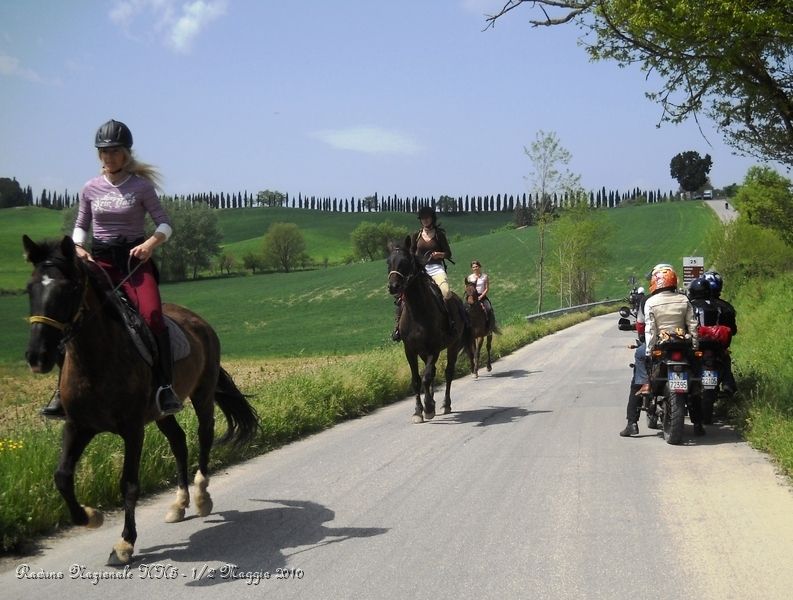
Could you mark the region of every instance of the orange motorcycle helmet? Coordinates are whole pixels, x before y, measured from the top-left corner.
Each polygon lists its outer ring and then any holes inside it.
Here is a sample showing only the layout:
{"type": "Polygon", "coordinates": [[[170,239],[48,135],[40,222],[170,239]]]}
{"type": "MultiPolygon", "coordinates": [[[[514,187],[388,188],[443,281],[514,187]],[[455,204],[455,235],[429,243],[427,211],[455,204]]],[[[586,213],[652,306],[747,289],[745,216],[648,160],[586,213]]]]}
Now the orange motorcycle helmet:
{"type": "Polygon", "coordinates": [[[651,294],[668,289],[673,289],[677,288],[678,282],[677,274],[671,266],[665,264],[656,266],[653,270],[650,277],[650,292],[651,294]]]}

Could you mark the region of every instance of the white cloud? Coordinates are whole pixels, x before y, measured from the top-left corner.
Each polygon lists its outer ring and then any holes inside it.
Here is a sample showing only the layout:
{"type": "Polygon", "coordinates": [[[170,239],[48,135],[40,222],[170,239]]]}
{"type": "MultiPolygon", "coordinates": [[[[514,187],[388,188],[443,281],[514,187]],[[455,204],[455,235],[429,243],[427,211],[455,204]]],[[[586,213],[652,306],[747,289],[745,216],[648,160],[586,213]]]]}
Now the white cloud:
{"type": "Polygon", "coordinates": [[[196,36],[211,22],[225,14],[226,8],[225,0],[208,1],[196,0],[183,6],[183,14],[176,22],[170,33],[170,43],[178,52],[188,52],[196,36]]]}
{"type": "Polygon", "coordinates": [[[36,83],[47,83],[39,74],[32,70],[21,66],[19,59],[5,54],[0,54],[0,75],[21,78],[36,83]]]}
{"type": "Polygon", "coordinates": [[[211,22],[226,14],[228,0],[192,0],[180,5],[180,0],[118,0],[109,13],[110,20],[123,28],[132,36],[132,24],[140,14],[148,16],[154,21],[152,29],[164,35],[166,44],[181,53],[188,53],[195,39],[211,22]]]}
{"type": "Polygon", "coordinates": [[[421,149],[418,143],[409,137],[398,132],[391,131],[376,127],[355,127],[353,128],[317,131],[313,135],[317,138],[335,148],[373,154],[396,154],[413,155],[419,153],[421,149]]]}

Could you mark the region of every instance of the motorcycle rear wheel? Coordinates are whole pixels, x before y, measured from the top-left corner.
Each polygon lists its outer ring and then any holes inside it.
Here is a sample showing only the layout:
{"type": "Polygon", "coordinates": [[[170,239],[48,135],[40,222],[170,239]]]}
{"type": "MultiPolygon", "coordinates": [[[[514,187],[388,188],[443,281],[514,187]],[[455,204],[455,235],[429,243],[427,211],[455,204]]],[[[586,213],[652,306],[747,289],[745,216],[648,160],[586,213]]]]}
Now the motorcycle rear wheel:
{"type": "Polygon", "coordinates": [[[676,394],[670,391],[668,384],[665,390],[665,396],[666,410],[664,411],[663,430],[665,441],[669,444],[678,445],[682,442],[684,422],[686,411],[686,396],[682,394],[676,394]]]}

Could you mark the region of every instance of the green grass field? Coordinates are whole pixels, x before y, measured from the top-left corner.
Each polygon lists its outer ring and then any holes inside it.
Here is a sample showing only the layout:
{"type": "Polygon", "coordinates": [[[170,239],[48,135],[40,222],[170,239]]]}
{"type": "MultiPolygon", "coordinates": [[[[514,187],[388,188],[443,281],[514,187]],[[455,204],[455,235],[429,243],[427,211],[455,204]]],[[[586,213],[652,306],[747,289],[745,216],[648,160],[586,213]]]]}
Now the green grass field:
{"type": "MultiPolygon", "coordinates": [[[[388,344],[393,315],[393,301],[387,292],[385,261],[376,261],[282,274],[243,274],[163,285],[161,291],[165,301],[186,305],[206,318],[218,330],[226,357],[274,356],[280,357],[339,355],[359,353],[388,344]]],[[[460,292],[471,258],[478,258],[491,278],[491,295],[500,322],[508,322],[536,312],[536,266],[538,241],[536,228],[503,229],[509,218],[507,214],[483,215],[453,216],[442,220],[450,236],[456,264],[448,266],[452,289],[460,292]]],[[[617,231],[611,241],[611,264],[596,287],[598,299],[622,297],[627,293],[629,275],[643,276],[654,263],[667,262],[680,266],[683,255],[700,254],[705,233],[715,222],[715,217],[702,203],[675,203],[606,210],[617,231]]],[[[316,239],[324,238],[327,251],[336,255],[350,254],[349,233],[360,219],[384,220],[402,218],[406,227],[416,220],[409,215],[380,214],[328,214],[302,210],[261,208],[220,211],[222,227],[241,244],[246,242],[243,236],[256,234],[266,227],[267,219],[295,222],[304,230],[314,230],[316,239]]],[[[13,290],[22,288],[30,270],[22,257],[21,234],[30,230],[35,238],[59,235],[62,214],[40,209],[9,209],[0,212],[3,223],[0,246],[8,250],[0,260],[0,276],[13,290]],[[31,219],[22,218],[27,211],[31,219]]],[[[25,295],[0,297],[0,322],[7,342],[0,349],[0,364],[22,362],[27,336],[27,308],[25,295]]],[[[549,291],[543,307],[547,310],[559,307],[558,299],[549,291]]]]}

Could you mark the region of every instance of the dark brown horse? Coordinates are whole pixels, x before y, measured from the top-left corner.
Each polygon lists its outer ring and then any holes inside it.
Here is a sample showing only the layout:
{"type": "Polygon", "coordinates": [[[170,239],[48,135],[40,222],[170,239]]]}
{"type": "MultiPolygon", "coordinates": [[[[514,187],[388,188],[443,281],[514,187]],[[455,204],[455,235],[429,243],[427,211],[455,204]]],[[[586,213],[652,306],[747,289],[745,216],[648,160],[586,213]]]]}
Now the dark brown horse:
{"type": "MultiPolygon", "coordinates": [[[[167,438],[176,461],[178,484],[177,495],[165,518],[168,523],[182,520],[189,503],[186,435],[174,416],[161,417],[154,398],[154,384],[151,368],[140,356],[117,314],[106,301],[107,288],[87,264],[76,256],[74,243],[68,236],[57,242],[34,243],[28,236],[22,236],[27,259],[35,266],[27,288],[30,299],[30,339],[26,355],[31,370],[36,373],[49,373],[63,355],[59,387],[67,419],[64,426],[60,461],[54,476],[56,486],[66,503],[74,523],[93,528],[103,524],[102,512],[80,505],[74,491],[74,473],[77,462],[91,439],[101,431],[119,434],[124,439],[124,459],[121,484],[125,521],[121,538],[113,547],[107,564],[119,566],[130,562],[136,540],[135,509],[139,494],[139,469],[146,423],[153,421],[167,438]]],[[[181,399],[190,398],[198,420],[199,455],[197,472],[194,479],[196,512],[203,517],[212,511],[212,501],[208,491],[208,462],[214,436],[215,402],[225,415],[228,425],[223,441],[242,443],[255,435],[259,427],[257,414],[220,364],[220,347],[217,335],[202,318],[182,307],[165,303],[164,311],[184,332],[189,345],[189,355],[174,364],[174,389],[181,399]]]]}
{"type": "Polygon", "coordinates": [[[401,296],[403,305],[399,326],[400,335],[411,371],[412,383],[416,396],[416,401],[413,422],[417,424],[435,417],[433,383],[436,372],[436,364],[442,351],[446,348],[445,391],[443,414],[451,413],[451,402],[450,391],[459,352],[464,349],[473,366],[473,342],[462,302],[455,294],[444,304],[440,291],[424,269],[424,265],[410,252],[410,237],[401,245],[393,243],[389,246],[390,253],[387,261],[389,294],[401,296]],[[426,364],[423,373],[419,375],[418,356],[426,364]],[[454,325],[450,326],[447,311],[451,311],[454,325]],[[421,397],[422,389],[424,393],[423,407],[421,397]]]}
{"type": "Polygon", "coordinates": [[[486,368],[489,373],[492,369],[491,358],[492,335],[500,333],[493,312],[489,319],[485,309],[479,299],[479,295],[475,284],[465,279],[465,306],[469,319],[475,344],[472,372],[477,379],[480,362],[480,353],[483,344],[486,340],[486,368]]]}

